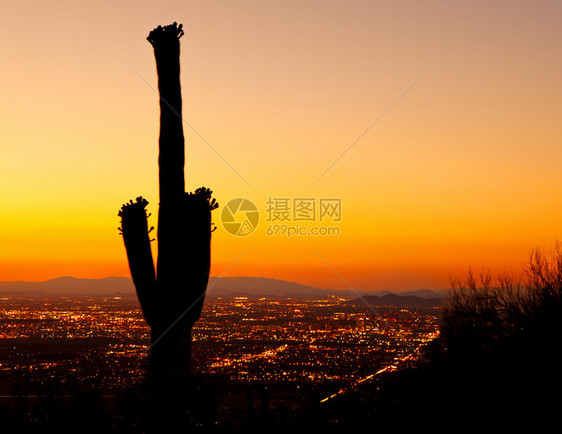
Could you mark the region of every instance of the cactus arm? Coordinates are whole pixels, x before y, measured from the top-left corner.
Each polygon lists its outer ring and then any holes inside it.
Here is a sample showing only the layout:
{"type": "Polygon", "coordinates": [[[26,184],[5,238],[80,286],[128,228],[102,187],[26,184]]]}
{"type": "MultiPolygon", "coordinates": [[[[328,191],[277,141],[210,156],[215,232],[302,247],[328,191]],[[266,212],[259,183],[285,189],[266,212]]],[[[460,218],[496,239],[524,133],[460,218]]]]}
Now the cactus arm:
{"type": "Polygon", "coordinates": [[[150,242],[149,233],[153,228],[148,229],[146,209],[147,201],[141,197],[137,197],[136,202],[131,201],[123,205],[119,214],[121,218],[121,230],[126,250],[130,271],[140,304],[145,318],[150,327],[153,323],[154,311],[156,308],[156,278],[150,242]]]}
{"type": "Polygon", "coordinates": [[[183,222],[182,239],[182,253],[179,260],[182,261],[182,274],[181,278],[184,283],[180,294],[178,294],[184,306],[192,306],[185,320],[192,326],[198,319],[202,309],[210,272],[211,254],[210,250],[211,232],[211,213],[218,205],[211,197],[212,191],[205,188],[199,188],[195,192],[184,195],[179,214],[183,222]]]}

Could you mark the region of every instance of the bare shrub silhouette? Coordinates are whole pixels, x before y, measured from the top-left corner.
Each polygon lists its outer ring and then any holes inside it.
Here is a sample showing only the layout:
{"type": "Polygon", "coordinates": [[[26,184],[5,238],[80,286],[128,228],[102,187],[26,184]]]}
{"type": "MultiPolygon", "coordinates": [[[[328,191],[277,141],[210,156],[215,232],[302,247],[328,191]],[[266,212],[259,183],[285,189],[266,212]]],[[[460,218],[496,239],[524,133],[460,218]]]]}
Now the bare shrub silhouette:
{"type": "Polygon", "coordinates": [[[383,431],[395,430],[399,425],[402,432],[427,427],[433,432],[473,433],[478,432],[550,432],[559,421],[559,409],[562,403],[559,393],[562,383],[559,355],[562,344],[562,245],[557,243],[553,249],[533,249],[523,267],[520,276],[503,272],[494,277],[488,269],[476,274],[470,269],[462,279],[452,279],[451,289],[440,314],[440,336],[425,348],[422,356],[416,366],[391,373],[381,379],[372,390],[372,396],[364,405],[360,399],[349,403],[348,413],[358,420],[357,425],[370,423],[383,431]],[[356,408],[365,409],[358,417],[356,408]]]}
{"type": "Polygon", "coordinates": [[[443,342],[449,353],[463,352],[496,351],[509,345],[525,345],[526,350],[544,354],[562,337],[562,247],[558,242],[552,251],[546,252],[542,249],[534,249],[523,267],[523,274],[519,277],[506,273],[500,274],[494,279],[489,271],[485,270],[476,278],[470,268],[464,279],[452,280],[450,293],[441,315],[441,333],[443,342]]]}
{"type": "Polygon", "coordinates": [[[556,393],[562,385],[562,377],[559,367],[559,350],[562,345],[562,247],[558,242],[552,250],[534,249],[523,267],[521,276],[505,273],[493,277],[486,269],[476,277],[470,269],[464,278],[452,281],[452,288],[441,313],[440,337],[433,349],[426,369],[439,395],[438,399],[451,421],[464,419],[467,428],[476,429],[482,424],[495,429],[544,429],[555,420],[561,401],[556,393]]]}

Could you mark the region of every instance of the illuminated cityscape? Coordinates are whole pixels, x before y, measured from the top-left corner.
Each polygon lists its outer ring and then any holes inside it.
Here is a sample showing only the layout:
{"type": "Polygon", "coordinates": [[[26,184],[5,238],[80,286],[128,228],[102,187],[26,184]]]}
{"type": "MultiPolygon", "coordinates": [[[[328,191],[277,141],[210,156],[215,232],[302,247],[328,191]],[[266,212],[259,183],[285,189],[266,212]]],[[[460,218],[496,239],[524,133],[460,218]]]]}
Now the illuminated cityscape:
{"type": "MultiPolygon", "coordinates": [[[[350,303],[351,299],[333,297],[315,300],[234,297],[208,301],[193,332],[192,370],[195,374],[219,376],[230,381],[332,385],[335,392],[370,377],[381,369],[392,368],[398,362],[416,359],[414,350],[437,335],[437,308],[411,308],[388,306],[371,307],[350,303]]],[[[83,384],[108,390],[142,380],[150,342],[150,332],[143,318],[136,297],[67,298],[28,298],[6,297],[0,300],[0,371],[4,378],[14,375],[27,378],[31,385],[42,386],[53,381],[69,384],[83,384]]]]}

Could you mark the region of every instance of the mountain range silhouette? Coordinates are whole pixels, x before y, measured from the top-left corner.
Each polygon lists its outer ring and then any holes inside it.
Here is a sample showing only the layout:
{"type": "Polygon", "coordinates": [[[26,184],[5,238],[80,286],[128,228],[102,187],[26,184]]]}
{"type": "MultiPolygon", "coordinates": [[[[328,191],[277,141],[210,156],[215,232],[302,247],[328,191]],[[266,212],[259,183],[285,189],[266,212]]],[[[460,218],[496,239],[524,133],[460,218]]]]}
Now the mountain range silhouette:
{"type": "MultiPolygon", "coordinates": [[[[135,296],[135,289],[131,279],[127,277],[109,277],[98,279],[78,278],[66,276],[39,282],[15,281],[0,282],[0,296],[23,296],[27,297],[40,296],[109,296],[114,295],[135,296]]],[[[294,282],[262,277],[243,277],[223,277],[219,279],[215,277],[210,278],[207,296],[210,299],[221,297],[226,298],[238,296],[257,297],[278,297],[311,298],[334,296],[345,297],[353,299],[358,298],[358,294],[350,290],[319,288],[294,282]]],[[[409,297],[408,303],[425,304],[424,300],[431,300],[434,305],[436,300],[442,300],[447,295],[447,290],[416,289],[418,290],[394,291],[383,290],[373,291],[360,291],[361,296],[374,297],[387,297],[386,301],[403,302],[409,297]]]]}

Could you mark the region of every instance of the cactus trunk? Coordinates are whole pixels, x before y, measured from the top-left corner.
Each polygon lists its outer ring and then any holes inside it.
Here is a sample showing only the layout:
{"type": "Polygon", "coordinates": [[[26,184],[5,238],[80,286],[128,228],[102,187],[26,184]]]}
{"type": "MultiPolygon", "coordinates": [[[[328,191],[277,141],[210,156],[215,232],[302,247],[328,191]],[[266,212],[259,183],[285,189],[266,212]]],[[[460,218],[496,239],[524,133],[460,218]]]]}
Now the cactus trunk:
{"type": "Polygon", "coordinates": [[[185,193],[184,166],[185,162],[180,77],[180,47],[179,40],[183,34],[182,25],[174,24],[152,30],[147,39],[153,46],[157,69],[160,99],[159,174],[158,249],[157,265],[155,270],[151,251],[146,209],[147,201],[141,197],[124,205],[120,210],[122,232],[132,277],[145,318],[151,329],[152,342],[149,359],[150,372],[157,382],[175,380],[188,375],[191,346],[191,331],[201,312],[210,270],[211,210],[218,207],[209,189],[201,188],[192,193],[185,193]]]}

